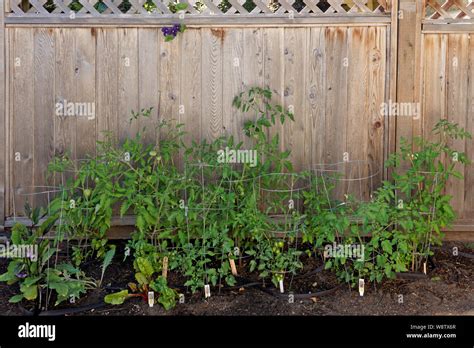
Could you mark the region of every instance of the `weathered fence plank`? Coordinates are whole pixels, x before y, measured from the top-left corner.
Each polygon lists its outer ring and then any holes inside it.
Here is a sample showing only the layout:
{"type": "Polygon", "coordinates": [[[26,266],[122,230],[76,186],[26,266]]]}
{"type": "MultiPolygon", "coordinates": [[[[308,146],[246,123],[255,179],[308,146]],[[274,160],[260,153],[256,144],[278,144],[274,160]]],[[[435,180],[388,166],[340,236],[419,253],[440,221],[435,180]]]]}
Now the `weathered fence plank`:
{"type": "MultiPolygon", "coordinates": [[[[461,127],[466,127],[466,119],[469,99],[468,92],[468,71],[469,67],[468,62],[469,36],[465,34],[450,34],[448,37],[447,77],[449,84],[447,87],[447,116],[450,121],[458,123],[461,127]]],[[[453,180],[448,182],[445,192],[453,196],[452,203],[454,209],[461,214],[458,218],[463,218],[463,212],[465,196],[465,180],[453,180]]],[[[455,150],[461,152],[465,151],[466,141],[458,139],[449,144],[455,150]]],[[[464,175],[465,169],[463,165],[458,165],[458,170],[464,175]]]]}
{"type": "Polygon", "coordinates": [[[75,96],[75,100],[82,109],[86,110],[85,115],[77,117],[76,130],[76,154],[77,158],[81,159],[85,158],[89,155],[95,154],[96,143],[97,139],[96,130],[97,130],[96,123],[96,69],[96,29],[83,28],[85,29],[78,29],[75,35],[75,83],[76,87],[75,96]]]}
{"type": "MultiPolygon", "coordinates": [[[[34,30],[34,66],[38,67],[41,66],[41,69],[34,69],[34,95],[29,97],[34,97],[34,132],[33,136],[34,142],[34,155],[33,178],[34,185],[44,185],[46,182],[47,166],[54,156],[54,121],[55,115],[50,108],[55,102],[54,84],[55,78],[55,59],[54,34],[52,30],[40,28],[34,30]]],[[[48,190],[44,188],[39,188],[34,191],[32,187],[28,192],[38,194],[30,197],[34,206],[44,206],[48,200],[48,195],[40,192],[48,190]]]]}
{"type": "Polygon", "coordinates": [[[34,103],[34,83],[32,83],[35,68],[34,59],[34,30],[28,30],[16,29],[11,31],[10,45],[12,70],[12,109],[11,111],[14,116],[12,119],[12,154],[10,154],[12,161],[12,176],[14,208],[16,207],[22,210],[27,200],[26,194],[31,190],[34,184],[34,122],[31,121],[35,114],[34,103]]]}
{"type": "Polygon", "coordinates": [[[309,54],[307,86],[308,106],[307,111],[310,118],[310,123],[305,126],[310,129],[311,139],[311,152],[310,156],[311,170],[318,164],[324,163],[324,151],[326,147],[324,135],[326,131],[325,127],[326,123],[326,105],[320,101],[325,97],[326,89],[326,71],[325,32],[324,28],[310,28],[308,47],[309,54]]]}
{"type": "Polygon", "coordinates": [[[305,147],[305,125],[307,125],[306,102],[306,92],[304,88],[305,84],[308,55],[307,48],[307,40],[308,30],[304,29],[300,30],[291,28],[285,28],[284,35],[284,97],[285,107],[289,108],[295,115],[295,122],[287,121],[284,127],[284,135],[283,142],[285,150],[291,150],[290,160],[294,163],[294,170],[298,171],[304,169],[307,162],[305,147]]]}
{"type": "Polygon", "coordinates": [[[104,140],[104,132],[111,132],[118,134],[119,125],[118,114],[118,67],[119,63],[118,48],[118,30],[99,28],[97,29],[97,48],[96,46],[97,57],[101,57],[96,61],[97,67],[96,83],[97,87],[97,126],[98,140],[104,140]]]}
{"type": "Polygon", "coordinates": [[[138,31],[138,71],[139,69],[138,92],[139,104],[138,106],[139,110],[153,108],[150,113],[149,117],[139,119],[139,125],[140,129],[146,128],[143,138],[145,144],[157,143],[159,132],[154,128],[158,121],[159,105],[159,99],[160,95],[159,90],[159,49],[160,41],[158,29],[144,28],[138,31]]]}
{"type": "Polygon", "coordinates": [[[223,78],[223,50],[224,30],[219,28],[202,29],[202,83],[202,112],[201,116],[202,120],[202,137],[211,141],[223,135],[223,118],[222,114],[223,106],[222,94],[223,78]]]}
{"type": "Polygon", "coordinates": [[[224,84],[223,87],[223,125],[225,129],[225,133],[234,137],[236,144],[244,140],[244,136],[242,131],[243,115],[235,108],[231,106],[234,98],[238,94],[243,91],[243,81],[244,61],[243,56],[244,52],[243,29],[235,29],[237,30],[228,31],[224,40],[223,77],[224,84]]]}
{"type": "Polygon", "coordinates": [[[7,76],[7,66],[5,52],[5,47],[6,37],[4,21],[5,13],[7,11],[6,4],[4,4],[4,0],[0,0],[0,226],[4,226],[4,224],[6,213],[6,188],[8,183],[7,176],[7,147],[7,126],[6,122],[7,114],[6,97],[8,88],[6,74],[7,76]]]}
{"type": "MultiPolygon", "coordinates": [[[[180,56],[180,62],[181,66],[180,71],[180,108],[184,108],[179,114],[179,122],[184,124],[184,131],[188,132],[185,138],[185,143],[190,146],[193,140],[201,139],[202,135],[201,115],[202,99],[202,68],[201,31],[196,29],[191,29],[182,39],[182,47],[181,52],[185,52],[180,56]]],[[[175,45],[172,42],[165,45],[175,45]]]]}
{"type": "Polygon", "coordinates": [[[129,137],[134,137],[137,133],[139,129],[139,122],[130,122],[131,115],[131,111],[139,112],[139,82],[138,37],[138,30],[135,28],[128,28],[126,29],[119,29],[118,36],[118,52],[119,56],[118,77],[118,96],[119,134],[120,140],[129,137]]]}

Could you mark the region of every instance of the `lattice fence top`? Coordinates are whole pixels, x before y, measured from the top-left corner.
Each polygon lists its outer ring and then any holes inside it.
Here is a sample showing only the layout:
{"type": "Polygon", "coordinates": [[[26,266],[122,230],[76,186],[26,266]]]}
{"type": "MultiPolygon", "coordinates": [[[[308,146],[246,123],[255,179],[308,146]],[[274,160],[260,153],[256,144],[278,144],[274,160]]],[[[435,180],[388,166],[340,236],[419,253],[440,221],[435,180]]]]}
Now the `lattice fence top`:
{"type": "Polygon", "coordinates": [[[470,20],[474,19],[474,0],[426,0],[425,19],[436,20],[470,20]]]}
{"type": "Polygon", "coordinates": [[[45,17],[64,16],[75,16],[99,17],[106,16],[177,16],[188,15],[197,16],[201,15],[210,16],[276,16],[287,15],[291,16],[358,15],[377,15],[389,13],[389,0],[180,0],[179,3],[168,0],[10,0],[10,16],[41,16],[45,17]]]}

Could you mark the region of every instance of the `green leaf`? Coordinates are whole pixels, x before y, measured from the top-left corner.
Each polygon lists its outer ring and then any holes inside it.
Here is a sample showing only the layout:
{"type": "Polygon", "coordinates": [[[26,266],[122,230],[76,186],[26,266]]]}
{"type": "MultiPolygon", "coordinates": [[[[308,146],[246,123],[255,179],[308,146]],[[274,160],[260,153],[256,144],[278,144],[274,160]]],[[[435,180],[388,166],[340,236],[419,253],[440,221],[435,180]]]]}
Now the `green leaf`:
{"type": "Polygon", "coordinates": [[[110,304],[115,305],[119,305],[124,303],[124,302],[129,296],[128,290],[122,290],[122,291],[115,293],[107,295],[104,298],[104,302],[110,304]]]}
{"type": "Polygon", "coordinates": [[[143,257],[140,257],[136,259],[136,263],[139,271],[140,272],[147,278],[149,278],[153,275],[154,271],[153,267],[151,263],[148,259],[143,257]]]}
{"type": "Polygon", "coordinates": [[[135,277],[137,281],[140,285],[144,285],[148,284],[148,280],[143,273],[138,272],[138,273],[135,274],[135,277]]]}
{"type": "Polygon", "coordinates": [[[37,297],[38,291],[38,287],[37,285],[27,286],[21,285],[20,288],[21,292],[22,292],[25,299],[30,300],[35,300],[37,297]]]}
{"type": "Polygon", "coordinates": [[[67,284],[64,283],[66,282],[50,282],[48,285],[49,288],[56,291],[60,297],[65,297],[68,295],[69,289],[67,284]]]}
{"type": "Polygon", "coordinates": [[[17,223],[13,228],[11,234],[11,240],[13,244],[17,245],[21,244],[22,238],[21,239],[22,231],[23,233],[26,229],[25,226],[19,223],[17,223]]]}
{"type": "Polygon", "coordinates": [[[186,9],[187,9],[188,5],[184,3],[178,3],[175,5],[176,11],[182,11],[186,9]]]}
{"type": "Polygon", "coordinates": [[[17,294],[19,295],[16,295],[10,298],[9,301],[11,303],[17,303],[23,300],[24,296],[21,294],[17,294]]]}
{"type": "Polygon", "coordinates": [[[389,240],[386,240],[382,241],[381,245],[383,250],[389,254],[392,254],[392,246],[389,240]]]}

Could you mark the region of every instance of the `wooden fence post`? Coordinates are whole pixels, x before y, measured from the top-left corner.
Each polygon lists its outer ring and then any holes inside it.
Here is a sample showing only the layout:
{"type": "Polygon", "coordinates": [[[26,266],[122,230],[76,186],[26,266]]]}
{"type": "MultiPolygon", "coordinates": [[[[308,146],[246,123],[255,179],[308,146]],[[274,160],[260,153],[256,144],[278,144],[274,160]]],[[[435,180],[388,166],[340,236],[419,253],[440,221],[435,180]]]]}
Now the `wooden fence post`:
{"type": "Polygon", "coordinates": [[[6,171],[6,131],[5,127],[6,121],[6,109],[5,105],[6,101],[6,72],[5,49],[5,13],[7,9],[5,3],[9,0],[0,0],[0,229],[3,229],[5,218],[5,193],[6,171]]]}
{"type": "Polygon", "coordinates": [[[408,139],[421,135],[421,128],[422,122],[421,117],[422,113],[421,106],[421,85],[420,81],[421,75],[421,52],[422,48],[421,35],[421,25],[423,6],[423,0],[400,0],[399,17],[398,25],[399,29],[398,46],[397,100],[398,103],[418,103],[418,118],[408,117],[397,117],[396,138],[396,148],[399,150],[401,136],[408,139]]]}

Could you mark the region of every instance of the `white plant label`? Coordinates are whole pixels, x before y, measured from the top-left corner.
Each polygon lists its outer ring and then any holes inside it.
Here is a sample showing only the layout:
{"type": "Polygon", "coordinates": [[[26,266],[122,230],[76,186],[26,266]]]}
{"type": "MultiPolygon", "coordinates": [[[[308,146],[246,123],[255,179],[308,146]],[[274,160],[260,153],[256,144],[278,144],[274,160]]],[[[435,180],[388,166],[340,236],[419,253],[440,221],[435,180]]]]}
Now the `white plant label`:
{"type": "Polygon", "coordinates": [[[204,286],[205,294],[205,298],[210,298],[211,296],[210,286],[211,285],[207,284],[204,286]]]}
{"type": "Polygon", "coordinates": [[[149,307],[153,307],[154,305],[154,293],[153,291],[149,291],[148,294],[148,301],[149,307]]]}
{"type": "Polygon", "coordinates": [[[283,280],[279,280],[279,283],[280,293],[284,293],[284,285],[283,280]]]}
{"type": "Polygon", "coordinates": [[[365,287],[365,283],[364,279],[359,279],[359,292],[360,296],[363,296],[364,294],[365,287]]]}

